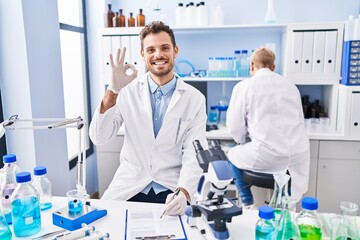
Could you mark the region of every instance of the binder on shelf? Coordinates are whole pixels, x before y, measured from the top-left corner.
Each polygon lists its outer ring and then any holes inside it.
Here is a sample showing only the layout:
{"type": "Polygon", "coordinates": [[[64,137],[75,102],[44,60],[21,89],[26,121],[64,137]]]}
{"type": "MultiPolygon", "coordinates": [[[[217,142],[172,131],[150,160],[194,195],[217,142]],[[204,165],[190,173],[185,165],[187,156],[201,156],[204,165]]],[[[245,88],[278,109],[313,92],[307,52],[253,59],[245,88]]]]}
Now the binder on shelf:
{"type": "Polygon", "coordinates": [[[111,53],[113,54],[113,57],[116,57],[117,52],[120,47],[121,49],[121,37],[119,36],[112,36],[111,39],[112,45],[112,49],[111,53]]]}
{"type": "Polygon", "coordinates": [[[293,34],[292,51],[291,70],[291,72],[296,73],[300,73],[302,68],[302,61],[303,43],[303,37],[304,33],[302,32],[294,32],[293,34]]]}
{"type": "Polygon", "coordinates": [[[130,40],[131,50],[131,63],[137,68],[138,72],[138,76],[139,76],[143,74],[147,71],[146,70],[145,64],[140,53],[141,45],[139,36],[131,36],[130,40]]]}
{"type": "Polygon", "coordinates": [[[324,72],[324,62],[325,42],[326,32],[324,31],[316,31],[314,35],[314,51],[313,58],[312,63],[313,61],[313,68],[312,66],[313,72],[320,73],[324,72]]]}
{"type": "Polygon", "coordinates": [[[326,31],[325,45],[324,70],[325,73],[335,73],[336,56],[337,42],[337,34],[338,34],[336,30],[332,31],[326,31]]]}
{"type": "Polygon", "coordinates": [[[304,34],[303,39],[303,45],[302,66],[302,73],[311,73],[312,71],[313,52],[314,38],[314,31],[307,31],[302,34],[304,34]]]}
{"type": "Polygon", "coordinates": [[[126,35],[125,36],[121,36],[121,40],[122,48],[126,47],[126,52],[124,62],[125,64],[130,63],[131,63],[131,59],[132,51],[130,41],[130,37],[132,36],[126,35]]]}
{"type": "Polygon", "coordinates": [[[109,55],[112,51],[112,41],[111,37],[103,37],[102,40],[102,66],[103,66],[102,70],[105,77],[104,78],[105,81],[108,81],[111,71],[111,68],[109,59],[109,55]]]}
{"type": "Polygon", "coordinates": [[[360,40],[356,40],[358,41],[348,41],[344,42],[343,50],[342,67],[342,76],[341,83],[345,85],[360,85],[360,40]]]}
{"type": "Polygon", "coordinates": [[[353,91],[351,95],[351,108],[350,115],[351,113],[350,120],[350,130],[349,132],[351,136],[360,136],[360,91],[353,91]]]}

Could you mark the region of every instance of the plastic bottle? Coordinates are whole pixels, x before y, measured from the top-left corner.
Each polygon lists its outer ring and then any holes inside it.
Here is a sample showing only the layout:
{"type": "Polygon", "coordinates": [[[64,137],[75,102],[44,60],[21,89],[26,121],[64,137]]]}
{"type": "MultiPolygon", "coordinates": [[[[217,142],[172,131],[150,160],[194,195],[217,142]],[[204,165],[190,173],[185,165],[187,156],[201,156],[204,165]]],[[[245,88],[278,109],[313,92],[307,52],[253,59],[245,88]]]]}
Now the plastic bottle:
{"type": "Polygon", "coordinates": [[[296,221],[300,231],[301,237],[302,239],[309,240],[321,240],[322,238],[322,224],[317,214],[318,205],[318,201],[316,198],[310,197],[304,197],[302,200],[302,209],[299,214],[296,218],[296,221]]]}
{"type": "Polygon", "coordinates": [[[241,58],[240,65],[240,70],[241,68],[240,75],[242,77],[247,77],[249,72],[248,55],[248,51],[246,50],[242,50],[241,56],[240,60],[241,58]]]}
{"type": "Polygon", "coordinates": [[[234,55],[235,62],[234,67],[235,65],[234,73],[235,71],[235,77],[240,77],[240,70],[241,54],[241,50],[235,50],[234,55]]]}
{"type": "Polygon", "coordinates": [[[211,106],[210,109],[208,116],[208,120],[209,124],[217,124],[218,118],[218,114],[217,107],[215,106],[211,106]]]}
{"type": "Polygon", "coordinates": [[[47,177],[47,171],[46,167],[42,166],[38,166],[34,168],[34,174],[35,176],[33,181],[32,184],[39,194],[40,208],[42,210],[46,210],[51,208],[52,206],[52,198],[51,183],[47,177]]]}
{"type": "Polygon", "coordinates": [[[282,204],[283,206],[281,214],[280,221],[275,234],[277,240],[301,240],[300,232],[298,226],[294,217],[295,212],[296,204],[295,200],[289,197],[283,197],[282,200],[282,204]]]}
{"type": "Polygon", "coordinates": [[[186,19],[184,19],[184,16],[186,16],[186,10],[184,6],[183,7],[183,3],[178,3],[178,6],[176,7],[175,14],[175,24],[177,27],[181,27],[185,25],[186,19]]]}
{"type": "Polygon", "coordinates": [[[126,19],[124,13],[123,15],[123,10],[121,9],[119,9],[119,14],[120,22],[119,27],[125,27],[126,25],[126,19]]]}
{"type": "Polygon", "coordinates": [[[360,40],[360,14],[354,21],[353,39],[351,40],[360,40]]]}
{"type": "Polygon", "coordinates": [[[275,239],[275,234],[276,224],[274,220],[273,221],[274,215],[274,209],[268,206],[262,206],[259,208],[259,212],[258,214],[260,218],[257,222],[255,228],[255,239],[258,240],[271,240],[275,239]]]}
{"type": "Polygon", "coordinates": [[[276,17],[274,8],[274,4],[273,0],[268,0],[266,13],[264,21],[266,22],[264,23],[275,23],[276,21],[276,17]]]}
{"type": "Polygon", "coordinates": [[[11,240],[12,238],[12,233],[3,214],[1,210],[0,211],[0,239],[3,240],[11,240]]]}
{"type": "Polygon", "coordinates": [[[187,5],[186,10],[186,26],[190,26],[194,25],[195,22],[196,24],[196,7],[195,7],[193,2],[191,2],[187,5]]]}
{"type": "Polygon", "coordinates": [[[274,189],[272,197],[268,205],[274,209],[275,217],[275,222],[279,222],[280,219],[283,206],[283,201],[281,200],[285,197],[289,197],[288,192],[288,185],[287,185],[290,178],[291,177],[287,174],[274,174],[274,189]]]}
{"type": "Polygon", "coordinates": [[[104,26],[105,28],[109,27],[113,27],[113,18],[115,15],[113,11],[111,9],[111,4],[108,4],[108,9],[105,11],[104,16],[104,26]]]}
{"type": "Polygon", "coordinates": [[[352,15],[350,15],[348,19],[345,23],[344,40],[344,41],[348,41],[353,40],[355,31],[355,25],[354,27],[355,21],[354,16],[352,15]]]}
{"type": "Polygon", "coordinates": [[[6,220],[8,224],[11,224],[12,222],[10,197],[15,189],[17,184],[16,181],[16,174],[21,171],[20,170],[16,162],[16,155],[14,154],[9,154],[3,156],[4,167],[2,168],[0,193],[1,193],[2,211],[6,220]]]}
{"type": "Polygon", "coordinates": [[[224,24],[224,13],[222,8],[221,5],[217,5],[214,11],[214,25],[219,26],[225,25],[224,24]]]}
{"type": "Polygon", "coordinates": [[[18,184],[15,189],[11,197],[11,205],[13,216],[12,215],[13,223],[13,228],[15,236],[19,237],[23,237],[28,236],[35,234],[40,231],[41,227],[41,217],[39,199],[39,195],[35,188],[31,184],[31,176],[29,172],[21,172],[16,175],[16,179],[18,184]]]}
{"type": "Polygon", "coordinates": [[[135,27],[135,17],[134,19],[133,14],[134,13],[130,12],[130,17],[128,19],[128,27],[135,27]]]}
{"type": "Polygon", "coordinates": [[[138,13],[137,18],[136,20],[137,26],[145,26],[145,15],[143,13],[143,9],[139,9],[139,15],[138,13]]]}
{"type": "Polygon", "coordinates": [[[206,5],[205,7],[205,2],[201,1],[203,2],[198,3],[200,4],[196,7],[196,22],[198,26],[207,26],[208,24],[208,11],[206,5]]]}

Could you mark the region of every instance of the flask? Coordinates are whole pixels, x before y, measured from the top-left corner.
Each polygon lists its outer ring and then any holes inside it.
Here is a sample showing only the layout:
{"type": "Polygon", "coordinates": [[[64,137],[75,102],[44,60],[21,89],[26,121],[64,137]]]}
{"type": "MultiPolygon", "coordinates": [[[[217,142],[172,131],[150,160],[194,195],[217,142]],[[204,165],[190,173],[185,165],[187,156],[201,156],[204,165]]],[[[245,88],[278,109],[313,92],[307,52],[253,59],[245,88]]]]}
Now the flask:
{"type": "Polygon", "coordinates": [[[143,9],[139,9],[139,14],[137,16],[137,26],[145,26],[145,15],[143,13],[143,9]]]}
{"type": "Polygon", "coordinates": [[[206,5],[205,7],[205,2],[201,1],[203,2],[198,3],[200,4],[196,7],[196,22],[198,26],[207,26],[208,24],[208,11],[206,5]]]}
{"type": "Polygon", "coordinates": [[[39,194],[40,208],[42,210],[46,210],[52,207],[52,198],[51,187],[51,183],[47,177],[47,171],[46,167],[42,166],[38,166],[34,168],[34,179],[32,183],[32,184],[39,194]]]}
{"type": "Polygon", "coordinates": [[[283,197],[289,197],[288,192],[288,186],[287,184],[290,178],[291,177],[287,174],[274,174],[274,189],[269,205],[271,207],[274,209],[275,220],[277,224],[280,219],[281,213],[283,207],[282,205],[282,201],[283,197]]]}
{"type": "Polygon", "coordinates": [[[309,240],[321,240],[322,238],[322,224],[317,214],[318,205],[318,201],[316,198],[310,197],[304,197],[302,200],[301,205],[302,203],[302,209],[299,214],[296,218],[296,221],[299,228],[300,234],[302,239],[309,240]]]}
{"type": "Polygon", "coordinates": [[[4,216],[1,210],[0,211],[0,239],[3,240],[11,240],[12,236],[11,230],[10,229],[4,216]]]}
{"type": "Polygon", "coordinates": [[[120,19],[119,14],[118,12],[115,12],[115,15],[112,20],[113,24],[113,27],[119,27],[120,23],[120,19]]]}
{"type": "Polygon", "coordinates": [[[104,17],[104,26],[105,28],[109,27],[113,27],[113,18],[115,15],[114,13],[111,9],[111,4],[108,4],[108,8],[106,12],[105,10],[104,17]]]}
{"type": "Polygon", "coordinates": [[[210,109],[208,117],[209,124],[217,124],[218,118],[218,114],[217,107],[215,106],[211,106],[210,109]]]}
{"type": "Polygon", "coordinates": [[[134,13],[130,12],[130,17],[128,19],[128,27],[135,27],[135,17],[134,19],[133,14],[134,13]]]}
{"type": "Polygon", "coordinates": [[[126,23],[125,25],[126,19],[124,13],[123,15],[123,10],[121,9],[119,9],[119,19],[120,17],[119,27],[125,27],[126,23]]]}
{"type": "Polygon", "coordinates": [[[2,206],[1,204],[2,211],[6,220],[8,224],[12,224],[11,207],[10,196],[11,196],[16,187],[16,173],[20,172],[20,170],[16,162],[16,155],[14,154],[9,154],[3,156],[4,167],[0,170],[2,170],[1,179],[1,185],[0,190],[1,194],[2,206]]]}
{"type": "Polygon", "coordinates": [[[185,25],[185,21],[184,17],[186,14],[186,10],[183,5],[183,3],[178,3],[178,6],[176,7],[175,14],[175,25],[178,27],[184,26],[185,25]]]}
{"type": "Polygon", "coordinates": [[[274,215],[274,210],[272,207],[266,206],[261,206],[260,208],[259,206],[259,211],[258,215],[260,218],[257,222],[255,228],[255,239],[258,240],[271,240],[275,239],[274,233],[275,235],[276,224],[274,220],[273,221],[274,215]]]}
{"type": "Polygon", "coordinates": [[[355,20],[353,15],[350,15],[348,19],[345,23],[344,40],[345,41],[349,41],[354,39],[355,28],[354,23],[355,25],[355,20]]]}
{"type": "Polygon", "coordinates": [[[279,223],[275,233],[275,239],[280,240],[301,240],[299,229],[294,217],[296,204],[295,200],[289,197],[286,196],[282,198],[282,204],[283,206],[279,223]]]}
{"type": "Polygon", "coordinates": [[[274,4],[273,0],[268,0],[267,8],[266,12],[265,19],[264,18],[265,23],[275,23],[276,21],[276,17],[274,9],[274,4]]]}
{"type": "Polygon", "coordinates": [[[359,230],[356,223],[356,218],[358,209],[358,205],[356,203],[348,202],[342,202],[340,203],[341,213],[341,218],[339,222],[339,225],[335,227],[332,223],[334,229],[332,229],[332,238],[330,239],[343,240],[356,240],[360,239],[360,235],[359,230]]]}
{"type": "Polygon", "coordinates": [[[23,237],[28,236],[35,234],[40,231],[41,227],[41,219],[39,199],[39,194],[31,184],[31,176],[29,172],[23,172],[16,174],[16,180],[18,184],[15,189],[11,197],[11,203],[13,223],[13,228],[15,236],[19,237],[23,237]]]}

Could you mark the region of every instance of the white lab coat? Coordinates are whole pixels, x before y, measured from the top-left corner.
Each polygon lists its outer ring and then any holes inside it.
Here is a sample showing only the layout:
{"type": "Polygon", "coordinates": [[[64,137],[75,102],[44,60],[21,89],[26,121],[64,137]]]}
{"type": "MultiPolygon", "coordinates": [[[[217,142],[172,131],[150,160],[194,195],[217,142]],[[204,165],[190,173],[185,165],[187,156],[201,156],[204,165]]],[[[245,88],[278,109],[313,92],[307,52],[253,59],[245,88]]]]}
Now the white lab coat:
{"type": "Polygon", "coordinates": [[[100,114],[100,105],[96,110],[89,128],[89,135],[95,145],[105,144],[116,135],[121,125],[125,123],[125,138],[123,147],[120,154],[120,164],[110,185],[101,199],[127,200],[143,190],[148,184],[154,181],[173,191],[178,187],[183,187],[193,196],[202,173],[196,158],[196,154],[192,142],[197,139],[207,148],[206,134],[206,117],[205,97],[196,89],[185,83],[182,79],[178,77],[176,87],[164,117],[162,126],[156,138],[154,136],[151,103],[146,73],[121,90],[115,106],[107,110],[104,114],[100,114]]]}
{"type": "Polygon", "coordinates": [[[304,125],[304,119],[301,101],[301,97],[297,88],[292,82],[267,68],[264,68],[257,71],[253,77],[238,83],[233,90],[227,113],[227,127],[236,142],[240,144],[230,150],[228,156],[231,162],[239,168],[252,170],[256,172],[275,173],[285,173],[288,169],[292,179],[291,184],[292,196],[297,200],[301,199],[302,194],[307,191],[308,185],[310,157],[309,148],[309,140],[304,125]]]}

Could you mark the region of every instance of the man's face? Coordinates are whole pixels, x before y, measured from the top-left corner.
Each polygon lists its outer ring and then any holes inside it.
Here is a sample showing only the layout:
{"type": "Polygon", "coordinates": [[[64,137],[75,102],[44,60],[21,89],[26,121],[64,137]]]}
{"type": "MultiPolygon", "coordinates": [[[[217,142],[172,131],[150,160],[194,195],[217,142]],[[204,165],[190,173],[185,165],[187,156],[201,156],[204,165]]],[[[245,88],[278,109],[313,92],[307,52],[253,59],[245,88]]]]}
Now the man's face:
{"type": "Polygon", "coordinates": [[[158,77],[164,77],[172,71],[174,67],[174,61],[178,54],[178,46],[173,47],[170,36],[165,32],[159,32],[161,33],[151,34],[147,35],[143,41],[143,49],[141,52],[141,54],[149,71],[154,75],[158,77]]]}

